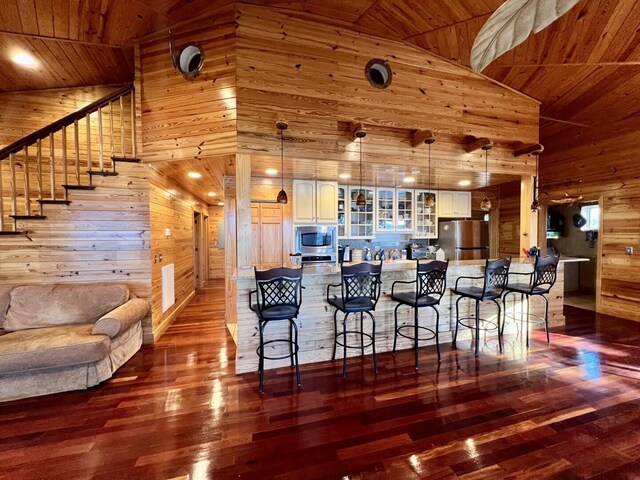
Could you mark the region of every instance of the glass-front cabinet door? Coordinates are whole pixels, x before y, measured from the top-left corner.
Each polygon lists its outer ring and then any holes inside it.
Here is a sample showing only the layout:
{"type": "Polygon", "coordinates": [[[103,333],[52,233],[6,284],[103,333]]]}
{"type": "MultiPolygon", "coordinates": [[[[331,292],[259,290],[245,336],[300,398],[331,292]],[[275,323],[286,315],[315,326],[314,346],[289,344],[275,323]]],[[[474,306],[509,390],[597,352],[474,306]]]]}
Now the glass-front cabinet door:
{"type": "Polygon", "coordinates": [[[370,238],[374,236],[374,208],[375,200],[374,196],[375,190],[370,187],[364,187],[361,189],[358,187],[349,187],[349,199],[350,203],[349,216],[349,221],[350,229],[349,238],[370,238]],[[365,205],[356,205],[357,196],[361,193],[365,196],[365,205]]]}
{"type": "Polygon", "coordinates": [[[415,190],[415,196],[416,200],[415,204],[416,212],[415,238],[437,238],[437,211],[438,192],[431,192],[434,197],[435,203],[433,206],[427,206],[427,198],[430,192],[429,191],[423,190],[415,190]]]}
{"type": "Polygon", "coordinates": [[[376,231],[383,232],[395,231],[395,210],[394,206],[395,200],[395,188],[377,188],[376,193],[376,231]]]}
{"type": "Polygon", "coordinates": [[[348,187],[344,186],[338,186],[338,238],[347,238],[348,233],[348,206],[347,195],[348,187]]]}
{"type": "Polygon", "coordinates": [[[414,190],[406,189],[396,189],[396,213],[397,217],[396,224],[396,231],[401,232],[413,232],[415,226],[414,222],[415,214],[415,194],[414,190]]]}

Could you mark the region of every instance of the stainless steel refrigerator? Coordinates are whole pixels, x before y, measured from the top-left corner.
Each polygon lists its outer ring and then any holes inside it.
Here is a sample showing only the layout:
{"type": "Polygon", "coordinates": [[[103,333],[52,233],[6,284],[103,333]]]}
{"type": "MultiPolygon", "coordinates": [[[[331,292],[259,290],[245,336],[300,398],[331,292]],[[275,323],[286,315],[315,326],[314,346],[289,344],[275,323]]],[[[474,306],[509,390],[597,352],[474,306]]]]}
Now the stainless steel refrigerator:
{"type": "Polygon", "coordinates": [[[465,260],[486,259],[489,255],[489,244],[488,223],[480,220],[457,220],[453,221],[439,222],[438,246],[443,249],[447,258],[451,260],[465,260]]]}

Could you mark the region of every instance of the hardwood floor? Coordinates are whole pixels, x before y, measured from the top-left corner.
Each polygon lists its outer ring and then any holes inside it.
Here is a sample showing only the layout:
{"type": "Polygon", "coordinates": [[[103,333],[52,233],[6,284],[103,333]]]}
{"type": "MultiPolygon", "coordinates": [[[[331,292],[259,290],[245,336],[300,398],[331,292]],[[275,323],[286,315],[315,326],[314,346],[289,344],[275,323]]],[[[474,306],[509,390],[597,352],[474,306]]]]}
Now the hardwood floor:
{"type": "Polygon", "coordinates": [[[149,479],[192,478],[302,479],[329,478],[369,479],[528,478],[640,478],[640,324],[567,307],[568,327],[554,330],[549,348],[541,331],[533,332],[533,346],[526,352],[522,338],[507,337],[505,355],[497,356],[497,342],[491,337],[482,343],[483,352],[475,359],[469,342],[455,350],[444,344],[442,365],[437,368],[435,348],[421,348],[421,371],[414,374],[412,351],[379,355],[380,375],[373,376],[370,359],[351,358],[346,382],[340,376],[340,362],[302,366],[302,390],[297,391],[291,369],[267,370],[264,396],[258,393],[258,374],[234,375],[234,346],[223,325],[224,284],[212,282],[198,295],[156,346],[144,348],[108,382],[93,389],[0,404],[0,477],[14,479],[59,478],[149,479]]]}

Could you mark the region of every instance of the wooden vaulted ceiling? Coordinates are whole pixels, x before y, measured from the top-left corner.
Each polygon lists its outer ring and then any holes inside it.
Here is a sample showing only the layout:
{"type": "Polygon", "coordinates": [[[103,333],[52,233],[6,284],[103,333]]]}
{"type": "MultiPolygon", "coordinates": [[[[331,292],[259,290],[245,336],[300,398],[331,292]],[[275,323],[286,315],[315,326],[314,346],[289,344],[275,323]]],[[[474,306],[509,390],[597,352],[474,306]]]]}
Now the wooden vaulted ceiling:
{"type": "MultiPolygon", "coordinates": [[[[640,123],[638,107],[640,94],[640,0],[581,0],[570,12],[549,27],[498,59],[485,70],[484,74],[541,101],[541,140],[553,144],[577,124],[581,129],[598,128],[620,121],[640,123]]],[[[11,91],[119,83],[133,80],[133,40],[182,24],[196,18],[233,8],[233,0],[4,0],[0,13],[0,91],[11,91]],[[34,71],[17,67],[10,61],[10,53],[18,48],[32,52],[41,63],[34,71]]],[[[263,5],[365,33],[410,43],[468,67],[471,46],[478,31],[503,0],[349,0],[244,0],[248,3],[263,5]]]]}

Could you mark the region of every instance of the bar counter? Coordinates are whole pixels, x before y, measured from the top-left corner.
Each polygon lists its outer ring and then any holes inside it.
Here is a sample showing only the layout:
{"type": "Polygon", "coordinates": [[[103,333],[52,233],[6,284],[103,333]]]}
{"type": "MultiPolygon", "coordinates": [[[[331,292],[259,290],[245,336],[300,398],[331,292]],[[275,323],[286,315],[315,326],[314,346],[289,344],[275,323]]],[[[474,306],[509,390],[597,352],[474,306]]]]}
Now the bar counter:
{"type": "MultiPolygon", "coordinates": [[[[304,267],[302,303],[297,321],[299,332],[299,360],[301,364],[330,360],[334,343],[333,308],[326,302],[326,285],[341,283],[340,265],[304,267]]],[[[259,342],[257,315],[249,307],[249,291],[256,289],[254,269],[237,270],[235,277],[237,281],[236,374],[258,371],[258,359],[256,352],[259,342]]],[[[376,320],[376,351],[379,355],[392,350],[394,337],[394,308],[398,304],[390,299],[391,288],[394,281],[416,280],[416,262],[411,260],[397,260],[383,263],[381,278],[382,283],[380,297],[374,313],[376,320]]],[[[455,303],[457,296],[451,292],[456,280],[460,276],[481,277],[484,272],[485,260],[450,261],[447,275],[447,289],[438,308],[440,313],[439,338],[443,355],[450,349],[455,322],[455,303]]],[[[561,257],[556,283],[549,294],[549,324],[554,325],[563,324],[564,263],[589,260],[580,258],[561,257]]],[[[270,322],[265,332],[265,338],[287,337],[287,322],[270,322]]],[[[524,257],[512,259],[511,272],[532,272],[534,260],[524,257]]],[[[481,340],[485,353],[488,348],[498,354],[497,332],[493,330],[486,333],[481,332],[481,340]]],[[[472,348],[471,330],[460,326],[457,343],[459,349],[472,348]]],[[[496,322],[497,308],[493,302],[481,302],[481,317],[496,322]]],[[[422,308],[419,313],[420,325],[433,327],[435,323],[435,314],[432,309],[422,308]]],[[[398,311],[398,325],[413,324],[413,311],[408,307],[401,307],[398,311]]],[[[535,315],[544,315],[544,301],[538,297],[531,297],[531,312],[535,315]]],[[[474,305],[469,299],[460,301],[460,317],[473,315],[474,305]]],[[[519,315],[520,295],[510,295],[506,307],[519,315]]],[[[290,365],[289,358],[277,361],[265,361],[265,369],[290,365]]],[[[412,341],[399,336],[397,350],[412,348],[412,341]]],[[[395,292],[414,291],[415,285],[399,285],[395,292]]],[[[516,332],[515,322],[508,320],[504,333],[516,332]]],[[[354,349],[347,352],[349,356],[359,356],[361,351],[354,349]]],[[[419,343],[421,347],[435,344],[435,339],[419,343]]],[[[365,317],[365,332],[370,330],[370,322],[365,317]]],[[[276,357],[281,350],[273,350],[267,354],[276,357]]],[[[353,313],[348,321],[351,326],[356,318],[353,313]]],[[[339,311],[338,316],[339,329],[343,316],[339,311]]],[[[341,358],[341,349],[338,349],[336,360],[341,358]]],[[[364,354],[370,354],[372,348],[368,348],[364,354]]],[[[336,373],[340,368],[340,364],[336,362],[336,373]]],[[[482,287],[481,279],[475,285],[482,287]]],[[[474,284],[468,280],[464,285],[474,284]]],[[[349,344],[356,340],[351,338],[349,344]]]]}

